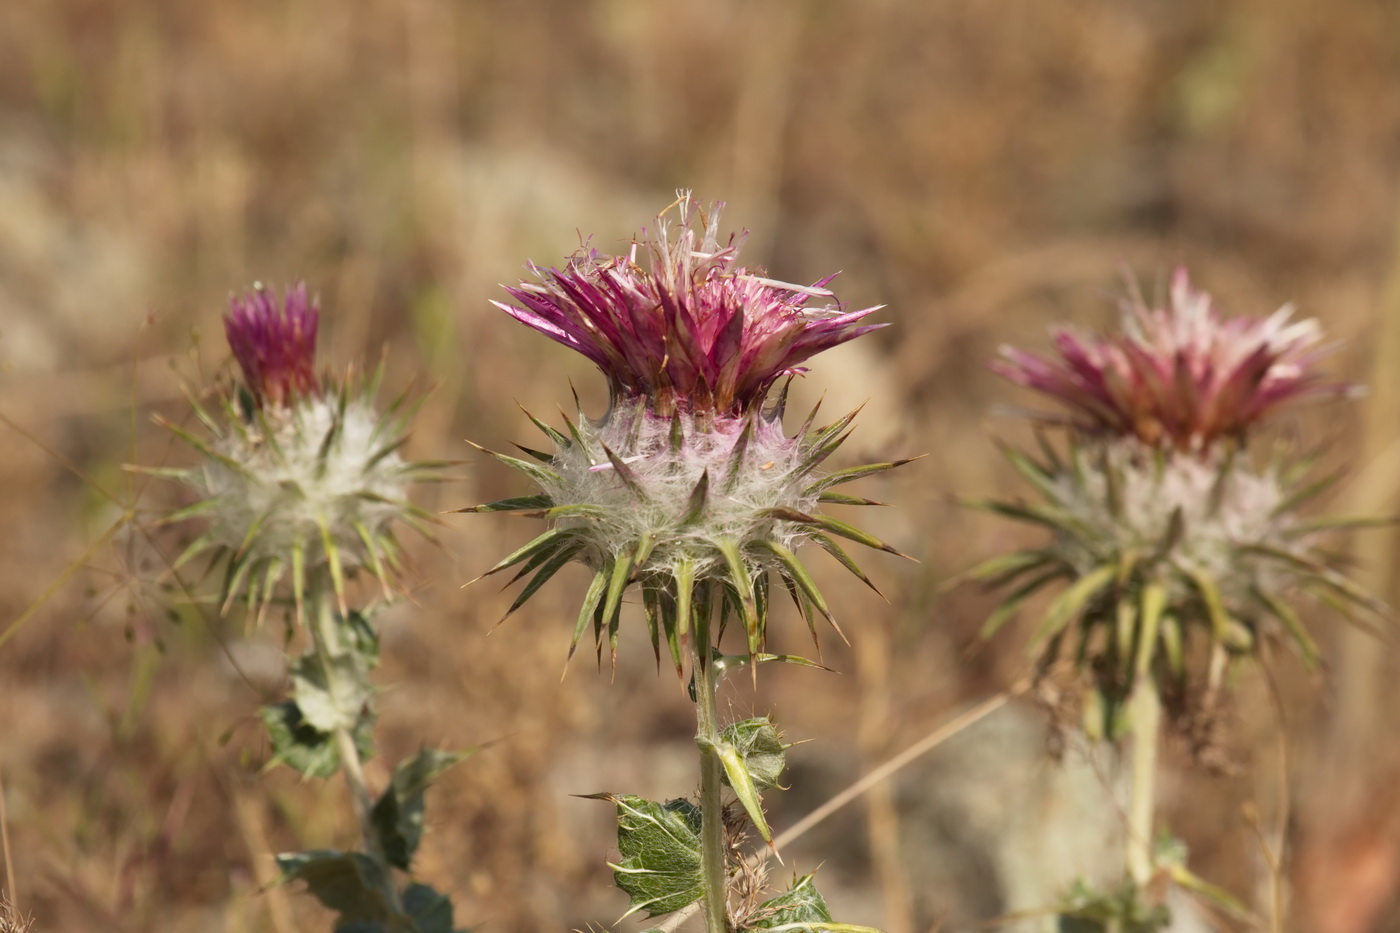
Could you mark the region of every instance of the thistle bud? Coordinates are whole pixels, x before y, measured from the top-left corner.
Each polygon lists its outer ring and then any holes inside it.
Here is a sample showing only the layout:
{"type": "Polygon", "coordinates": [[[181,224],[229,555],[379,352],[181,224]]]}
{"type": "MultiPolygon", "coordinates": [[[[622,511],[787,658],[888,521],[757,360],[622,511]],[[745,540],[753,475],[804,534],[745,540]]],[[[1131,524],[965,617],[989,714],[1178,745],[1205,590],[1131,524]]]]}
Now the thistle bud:
{"type": "Polygon", "coordinates": [[[319,313],[302,284],[290,288],[282,305],[261,285],[242,298],[233,297],[224,328],[243,378],[242,383],[219,393],[216,412],[208,412],[196,400],[195,411],[208,430],[207,438],[167,425],[201,456],[196,468],[166,472],[195,490],[197,502],[166,517],[166,523],[202,516],[209,526],[178,558],[176,568],[206,551],[225,566],[221,597],[224,610],[241,595],[258,614],[279,592],[279,584],[290,579],[298,607],[309,576],[327,574],[343,604],[344,580],[359,569],[368,569],[381,581],[387,597],[399,554],[392,528],[397,521],[417,522],[426,515],[406,500],[406,488],[425,465],[407,463],[399,457],[408,418],[397,404],[382,416],[373,405],[379,374],[367,380],[348,378],[340,382],[316,376],[314,348],[319,313]]]}
{"type": "Polygon", "coordinates": [[[677,221],[661,215],[655,232],[618,257],[587,250],[572,257],[562,269],[536,270],[538,281],[506,289],[518,304],[496,303],[513,317],[592,360],[608,380],[612,403],[602,419],[569,421],[567,434],[534,421],[553,440],[553,452],[528,451],[538,463],[495,455],[533,477],[541,493],[470,508],[463,511],[523,510],[547,519],[551,528],[488,571],[494,573],[524,563],[520,576],[536,573],[510,611],[514,611],[565,563],[579,560],[596,571],[574,631],[571,653],[591,623],[601,652],[604,630],[615,654],[621,595],[631,583],[640,583],[654,650],[664,635],[678,670],[693,615],[712,605],[742,620],[751,654],[764,644],[770,572],[778,578],[814,629],[813,614],[831,618],[825,601],[794,552],[803,543],[816,543],[865,579],[834,538],[842,537],[892,552],[886,544],[820,511],[825,503],[872,504],[829,491],[841,483],[899,465],[888,462],[826,474],[822,465],[844,440],[855,413],[813,430],[811,417],[795,437],[783,430],[786,381],[814,354],[883,326],[859,323],[876,308],[848,312],[833,301],[827,278],[807,287],[776,282],[738,263],[742,235],[719,240],[719,204],[706,213],[684,193],[675,205],[677,221]]]}
{"type": "Polygon", "coordinates": [[[1198,704],[1213,703],[1228,658],[1255,655],[1262,638],[1278,633],[1293,645],[1310,667],[1319,663],[1317,646],[1292,605],[1297,592],[1311,591],[1330,603],[1375,610],[1379,605],[1336,571],[1323,547],[1325,530],[1350,523],[1306,520],[1298,509],[1324,486],[1306,479],[1312,459],[1281,454],[1261,463],[1248,441],[1284,404],[1347,393],[1349,387],[1326,381],[1316,368],[1321,332],[1315,321],[1290,322],[1287,307],[1267,318],[1221,318],[1207,295],[1192,289],[1184,271],[1177,271],[1166,307],[1148,308],[1139,297],[1125,304],[1122,332],[1100,337],[1055,330],[1056,359],[1005,348],[993,369],[1014,382],[1049,396],[1067,410],[1065,449],[1044,442],[1039,456],[1008,448],[1005,455],[1039,493],[1039,501],[985,503],[998,513],[1050,529],[1050,539],[1038,547],[987,561],[973,576],[1016,588],[983,628],[990,636],[1029,595],[1058,580],[1066,585],[1051,602],[1032,640],[1042,666],[1064,652],[1094,679],[1110,733],[1136,678],[1152,677],[1163,695],[1198,704]],[[1192,670],[1192,658],[1206,658],[1205,670],[1192,670]]]}

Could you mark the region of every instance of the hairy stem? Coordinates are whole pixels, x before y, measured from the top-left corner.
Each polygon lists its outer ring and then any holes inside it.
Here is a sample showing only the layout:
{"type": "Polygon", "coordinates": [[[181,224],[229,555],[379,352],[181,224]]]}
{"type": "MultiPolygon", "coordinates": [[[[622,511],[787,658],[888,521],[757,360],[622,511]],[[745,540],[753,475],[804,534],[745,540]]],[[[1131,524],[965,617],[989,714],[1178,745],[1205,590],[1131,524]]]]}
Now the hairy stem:
{"type": "MultiPolygon", "coordinates": [[[[393,879],[392,870],[372,821],[373,798],[368,786],[359,752],[354,739],[352,726],[342,724],[336,727],[333,734],[353,808],[361,833],[364,851],[380,868],[384,896],[392,911],[402,914],[402,908],[393,879]]],[[[315,650],[326,676],[328,692],[333,698],[346,695],[336,680],[345,674],[333,661],[346,653],[337,624],[330,581],[312,581],[307,594],[312,605],[310,632],[315,650]]],[[[359,717],[360,710],[342,710],[342,721],[354,722],[359,717]]]]}
{"type": "Polygon", "coordinates": [[[1152,879],[1154,869],[1152,852],[1154,836],[1153,824],[1157,762],[1161,714],[1161,702],[1151,677],[1138,676],[1128,703],[1132,725],[1131,740],[1131,777],[1126,852],[1128,873],[1139,888],[1144,888],[1152,879]]]}
{"type": "Polygon", "coordinates": [[[727,882],[721,792],[722,764],[716,749],[721,739],[716,698],[718,678],[712,651],[709,620],[709,599],[703,599],[697,607],[695,622],[695,646],[694,673],[697,719],[696,743],[700,750],[701,766],[701,806],[702,818],[701,847],[706,933],[727,933],[727,882]]]}

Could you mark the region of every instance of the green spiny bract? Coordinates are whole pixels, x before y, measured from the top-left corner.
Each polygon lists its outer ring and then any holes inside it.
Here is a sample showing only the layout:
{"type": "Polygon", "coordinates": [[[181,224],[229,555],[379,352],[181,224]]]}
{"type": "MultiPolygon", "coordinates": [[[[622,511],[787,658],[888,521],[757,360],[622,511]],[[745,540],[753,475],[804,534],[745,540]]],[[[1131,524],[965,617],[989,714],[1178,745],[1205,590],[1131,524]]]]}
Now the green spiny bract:
{"type": "Polygon", "coordinates": [[[821,468],[845,439],[854,413],[815,429],[811,417],[797,436],[787,436],[782,427],[783,398],[739,418],[677,411],[668,417],[655,414],[644,401],[615,402],[603,421],[569,420],[567,435],[533,419],[553,442],[553,454],[527,449],[531,462],[493,453],[497,458],[529,475],[542,490],[537,494],[464,509],[470,512],[517,511],[548,520],[551,528],[499,562],[488,575],[523,564],[515,579],[532,576],[509,611],[514,612],[567,562],[581,561],[596,571],[573,632],[571,655],[591,622],[600,654],[605,638],[615,656],[622,593],[631,584],[640,585],[653,647],[658,655],[663,638],[678,672],[693,618],[718,598],[721,616],[742,621],[751,655],[763,648],[772,574],[786,589],[816,637],[815,615],[833,621],[825,600],[794,551],[806,542],[821,546],[868,585],[872,585],[836,540],[842,538],[898,554],[880,540],[820,511],[827,504],[879,504],[833,491],[836,486],[907,462],[871,464],[828,474],[821,468]]]}

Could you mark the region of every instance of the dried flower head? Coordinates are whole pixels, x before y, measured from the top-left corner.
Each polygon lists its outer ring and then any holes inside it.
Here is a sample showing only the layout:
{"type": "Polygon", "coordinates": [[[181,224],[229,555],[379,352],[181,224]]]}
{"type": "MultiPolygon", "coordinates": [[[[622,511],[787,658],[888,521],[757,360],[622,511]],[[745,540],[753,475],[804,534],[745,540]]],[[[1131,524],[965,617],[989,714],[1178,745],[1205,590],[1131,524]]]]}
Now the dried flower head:
{"type": "Polygon", "coordinates": [[[1192,288],[1185,268],[1179,268],[1173,276],[1166,307],[1149,308],[1138,294],[1124,302],[1122,332],[1105,336],[1087,335],[1070,328],[1058,328],[1052,333],[1058,359],[1006,347],[991,367],[1013,382],[1047,395],[1069,409],[1071,421],[1083,430],[1106,435],[1133,436],[1148,444],[1196,450],[1210,446],[1221,438],[1240,438],[1254,424],[1286,404],[1305,399],[1344,393],[1349,387],[1324,381],[1314,367],[1325,351],[1318,346],[1322,334],[1315,320],[1291,321],[1292,307],[1287,305],[1266,318],[1244,317],[1221,319],[1208,294],[1192,288]]]}
{"type": "Polygon", "coordinates": [[[194,489],[198,500],[164,518],[166,524],[200,516],[208,527],[176,560],[176,569],[204,552],[225,565],[221,602],[225,610],[239,595],[258,613],[279,594],[279,584],[289,578],[298,606],[309,575],[327,573],[343,602],[344,580],[361,567],[371,570],[389,594],[392,572],[400,566],[393,526],[401,520],[421,529],[426,513],[406,500],[407,485],[434,465],[404,462],[399,455],[411,414],[398,399],[382,416],[373,405],[380,373],[366,380],[348,377],[338,384],[315,376],[314,342],[318,312],[302,284],[289,289],[282,309],[270,292],[260,287],[243,299],[234,298],[225,328],[243,376],[243,383],[219,393],[216,413],[191,400],[209,435],[206,439],[172,424],[164,423],[201,456],[194,468],[157,471],[194,489]]]}
{"type": "Polygon", "coordinates": [[[1042,667],[1066,655],[1095,682],[1094,729],[1114,734],[1123,728],[1122,707],[1137,678],[1151,677],[1162,695],[1197,713],[1214,702],[1228,659],[1255,654],[1263,637],[1279,632],[1313,668],[1319,661],[1317,646],[1292,605],[1296,593],[1309,592],[1345,610],[1382,608],[1338,571],[1324,545],[1327,531],[1363,521],[1304,519],[1299,508],[1327,487],[1308,478],[1313,459],[1281,453],[1256,466],[1251,449],[1233,442],[1286,401],[1337,391],[1312,369],[1320,334],[1314,322],[1286,325],[1286,310],[1268,319],[1218,320],[1205,295],[1190,290],[1184,272],[1177,272],[1169,309],[1149,311],[1136,301],[1127,310],[1122,333],[1093,339],[1058,333],[1062,361],[1056,365],[1020,351],[1005,350],[998,370],[1015,381],[1055,396],[1073,411],[1063,453],[1042,436],[1039,456],[1006,447],[1005,456],[1038,493],[1038,502],[980,502],[988,510],[1050,530],[1047,543],[986,561],[970,575],[1013,590],[983,628],[989,637],[1033,594],[1058,581],[1065,586],[1049,605],[1031,643],[1042,667]]]}
{"type": "Polygon", "coordinates": [[[825,503],[876,504],[832,491],[835,486],[907,462],[881,463],[824,474],[822,465],[844,440],[855,413],[813,430],[811,417],[795,437],[783,431],[785,390],[768,399],[773,383],[815,353],[873,329],[855,324],[872,310],[846,313],[837,306],[814,310],[804,305],[814,294],[829,296],[822,284],[812,290],[785,286],[735,266],[737,239],[718,245],[715,207],[707,223],[687,196],[681,197],[679,232],[660,219],[657,236],[648,243],[653,271],[640,270],[635,257],[576,257],[567,270],[549,272],[545,283],[510,290],[524,308],[502,306],[513,316],[594,360],[608,378],[614,399],[601,422],[579,416],[563,433],[531,418],[553,441],[553,453],[525,449],[535,462],[493,455],[533,477],[541,493],[469,508],[462,511],[523,511],[549,520],[551,528],[491,568],[492,574],[523,563],[518,579],[533,573],[512,612],[567,562],[580,560],[596,571],[573,635],[573,649],[591,622],[601,654],[604,630],[614,653],[622,593],[632,583],[640,583],[654,649],[664,635],[678,670],[693,617],[714,605],[722,621],[732,611],[745,627],[750,654],[761,651],[766,627],[770,572],[780,580],[811,625],[814,612],[831,619],[825,601],[794,551],[802,543],[816,543],[869,583],[834,539],[842,537],[892,552],[885,543],[819,510],[825,503]]]}
{"type": "Polygon", "coordinates": [[[833,303],[812,307],[809,301],[831,301],[830,276],[809,287],[782,283],[739,265],[739,252],[746,233],[732,234],[721,243],[718,226],[723,203],[712,204],[708,214],[684,192],[675,204],[676,224],[662,213],[654,233],[624,255],[606,257],[591,249],[574,254],[563,269],[535,270],[541,281],[506,288],[519,306],[493,301],[511,316],[592,360],[604,372],[615,398],[645,398],[654,412],[666,415],[676,409],[738,415],[762,403],[777,380],[799,370],[797,365],[819,352],[886,325],[858,325],[875,307],[850,312],[833,303]]]}

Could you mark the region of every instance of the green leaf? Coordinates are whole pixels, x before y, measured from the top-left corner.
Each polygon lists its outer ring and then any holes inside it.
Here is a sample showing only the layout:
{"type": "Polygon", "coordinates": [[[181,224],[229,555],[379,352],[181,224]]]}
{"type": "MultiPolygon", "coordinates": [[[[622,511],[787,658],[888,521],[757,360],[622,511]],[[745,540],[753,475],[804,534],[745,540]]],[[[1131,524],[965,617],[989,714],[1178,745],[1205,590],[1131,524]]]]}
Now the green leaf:
{"type": "Polygon", "coordinates": [[[401,902],[404,910],[413,921],[415,926],[415,933],[454,933],[454,912],[450,899],[429,886],[419,883],[414,883],[405,888],[401,896],[401,902]]]}
{"type": "Polygon", "coordinates": [[[321,732],[332,733],[338,728],[353,728],[360,719],[372,696],[372,689],[365,676],[365,671],[359,658],[353,655],[341,655],[332,658],[329,673],[318,655],[308,652],[292,665],[293,697],[306,723],[321,732]]]}
{"type": "MultiPolygon", "coordinates": [[[[316,729],[307,723],[295,701],[288,700],[278,704],[263,707],[258,713],[266,728],[274,755],[268,766],[282,763],[308,777],[324,779],[334,776],[340,765],[340,757],[333,735],[316,729]]],[[[373,717],[365,714],[356,725],[352,736],[363,760],[373,755],[373,717]]]]}
{"type": "Polygon", "coordinates": [[[394,866],[406,871],[423,835],[425,791],[433,779],[469,755],[472,751],[450,752],[433,749],[426,749],[396,767],[390,784],[373,807],[371,818],[387,859],[394,866]]]}
{"type": "Polygon", "coordinates": [[[284,883],[300,880],[306,883],[308,889],[322,904],[340,915],[336,929],[358,922],[385,923],[391,919],[393,912],[384,895],[386,880],[380,867],[366,855],[332,850],[319,850],[309,852],[279,854],[276,859],[284,883]]]}
{"type": "Polygon", "coordinates": [[[757,789],[762,790],[777,786],[779,778],[786,765],[785,754],[786,747],[773,724],[765,716],[734,722],[722,730],[722,738],[737,750],[745,768],[757,789]]]}
{"type": "Polygon", "coordinates": [[[859,925],[833,922],[826,902],[814,885],[811,874],[795,879],[789,890],[765,902],[755,909],[743,925],[745,929],[756,929],[813,933],[882,933],[875,928],[859,925]]]}
{"type": "Polygon", "coordinates": [[[604,798],[616,803],[618,822],[618,848],[623,859],[613,867],[616,884],[632,898],[627,915],[644,910],[652,917],[684,908],[702,897],[704,888],[701,866],[701,811],[689,800],[675,799],[662,804],[632,795],[608,796],[604,798]]]}

